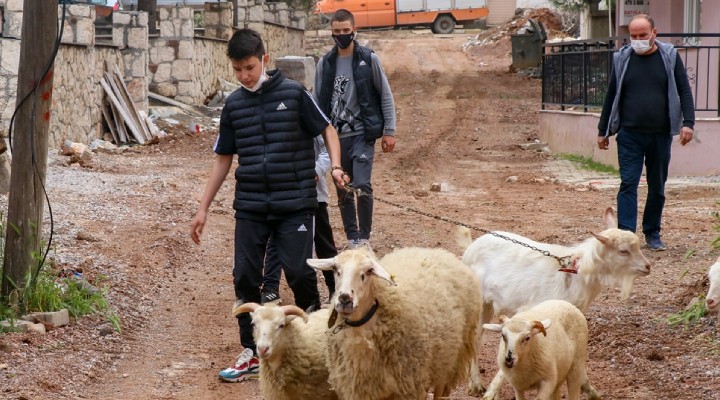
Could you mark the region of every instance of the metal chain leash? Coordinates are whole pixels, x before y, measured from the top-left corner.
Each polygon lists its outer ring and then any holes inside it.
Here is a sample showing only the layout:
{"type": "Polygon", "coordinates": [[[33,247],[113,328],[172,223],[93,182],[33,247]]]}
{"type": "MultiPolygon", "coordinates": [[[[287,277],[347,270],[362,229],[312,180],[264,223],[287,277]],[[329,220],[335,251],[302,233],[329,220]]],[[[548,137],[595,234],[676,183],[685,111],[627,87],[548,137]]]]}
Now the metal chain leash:
{"type": "Polygon", "coordinates": [[[359,196],[371,196],[374,200],[414,213],[427,217],[453,224],[494,236],[511,242],[541,253],[545,256],[555,258],[561,266],[560,272],[578,273],[573,263],[570,256],[566,256],[562,257],[554,255],[547,251],[509,237],[487,230],[441,216],[435,215],[387,200],[379,198],[369,193],[366,193],[351,184],[345,184],[346,191],[355,193],[359,196]]]}

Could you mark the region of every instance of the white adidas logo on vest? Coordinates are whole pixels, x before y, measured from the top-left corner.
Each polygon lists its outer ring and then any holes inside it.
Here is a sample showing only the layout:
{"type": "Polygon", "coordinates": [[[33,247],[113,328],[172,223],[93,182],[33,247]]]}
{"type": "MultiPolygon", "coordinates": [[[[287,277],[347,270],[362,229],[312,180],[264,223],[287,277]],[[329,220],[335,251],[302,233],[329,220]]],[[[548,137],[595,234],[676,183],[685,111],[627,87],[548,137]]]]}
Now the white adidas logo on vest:
{"type": "Polygon", "coordinates": [[[307,232],[307,229],[304,224],[301,224],[297,231],[300,232],[307,232]]]}
{"type": "Polygon", "coordinates": [[[284,105],[285,104],[281,102],[276,109],[276,110],[280,111],[281,110],[285,110],[288,108],[284,105]]]}
{"type": "Polygon", "coordinates": [[[361,60],[359,64],[359,66],[365,66],[367,65],[365,61],[363,60],[361,60]]]}

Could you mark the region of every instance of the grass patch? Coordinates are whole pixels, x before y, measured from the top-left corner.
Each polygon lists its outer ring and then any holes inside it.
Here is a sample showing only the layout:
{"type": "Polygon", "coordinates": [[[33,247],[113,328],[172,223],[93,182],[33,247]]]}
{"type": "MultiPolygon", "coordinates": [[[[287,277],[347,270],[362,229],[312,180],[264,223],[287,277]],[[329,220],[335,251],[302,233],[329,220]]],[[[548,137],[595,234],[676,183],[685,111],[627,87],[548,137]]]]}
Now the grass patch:
{"type": "Polygon", "coordinates": [[[603,164],[595,161],[587,157],[582,156],[574,154],[564,153],[558,155],[559,159],[567,160],[579,165],[580,168],[597,172],[613,174],[614,175],[619,175],[619,171],[613,167],[608,165],[603,164]]]}
{"type": "Polygon", "coordinates": [[[684,310],[677,313],[671,314],[667,317],[667,322],[672,326],[681,325],[688,326],[698,322],[703,317],[704,317],[707,311],[704,295],[700,295],[694,299],[697,300],[684,310]]]}

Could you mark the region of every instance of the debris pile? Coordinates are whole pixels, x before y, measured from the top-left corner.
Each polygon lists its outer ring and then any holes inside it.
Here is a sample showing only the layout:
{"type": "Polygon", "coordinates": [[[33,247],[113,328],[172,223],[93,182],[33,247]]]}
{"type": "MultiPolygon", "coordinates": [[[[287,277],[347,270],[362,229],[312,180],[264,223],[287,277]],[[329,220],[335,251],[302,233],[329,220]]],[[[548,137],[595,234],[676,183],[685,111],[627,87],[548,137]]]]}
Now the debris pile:
{"type": "Polygon", "coordinates": [[[478,34],[463,45],[463,49],[467,49],[474,46],[482,46],[490,44],[494,44],[505,39],[514,34],[521,33],[521,29],[527,29],[531,26],[527,20],[532,19],[542,23],[547,34],[548,40],[569,37],[573,35],[577,29],[577,25],[574,16],[565,15],[547,8],[539,8],[537,9],[518,9],[513,19],[507,23],[495,26],[478,34]]]}

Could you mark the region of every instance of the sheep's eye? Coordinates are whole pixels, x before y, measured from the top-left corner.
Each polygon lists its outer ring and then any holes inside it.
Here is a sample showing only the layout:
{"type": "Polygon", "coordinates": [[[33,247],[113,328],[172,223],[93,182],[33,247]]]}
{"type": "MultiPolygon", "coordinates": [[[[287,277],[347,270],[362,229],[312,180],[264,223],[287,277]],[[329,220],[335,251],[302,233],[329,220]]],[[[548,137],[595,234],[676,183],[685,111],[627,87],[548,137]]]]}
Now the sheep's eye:
{"type": "Polygon", "coordinates": [[[284,322],[282,325],[281,323],[278,327],[278,329],[281,329],[285,327],[285,326],[284,322]]]}
{"type": "Polygon", "coordinates": [[[361,281],[364,281],[365,279],[365,274],[362,274],[361,277],[361,281]]]}
{"type": "Polygon", "coordinates": [[[625,255],[629,255],[630,253],[630,251],[628,250],[620,250],[620,254],[625,255]]]}
{"type": "Polygon", "coordinates": [[[525,343],[527,343],[529,341],[531,337],[529,336],[525,336],[527,337],[524,337],[522,342],[525,343]]]}

